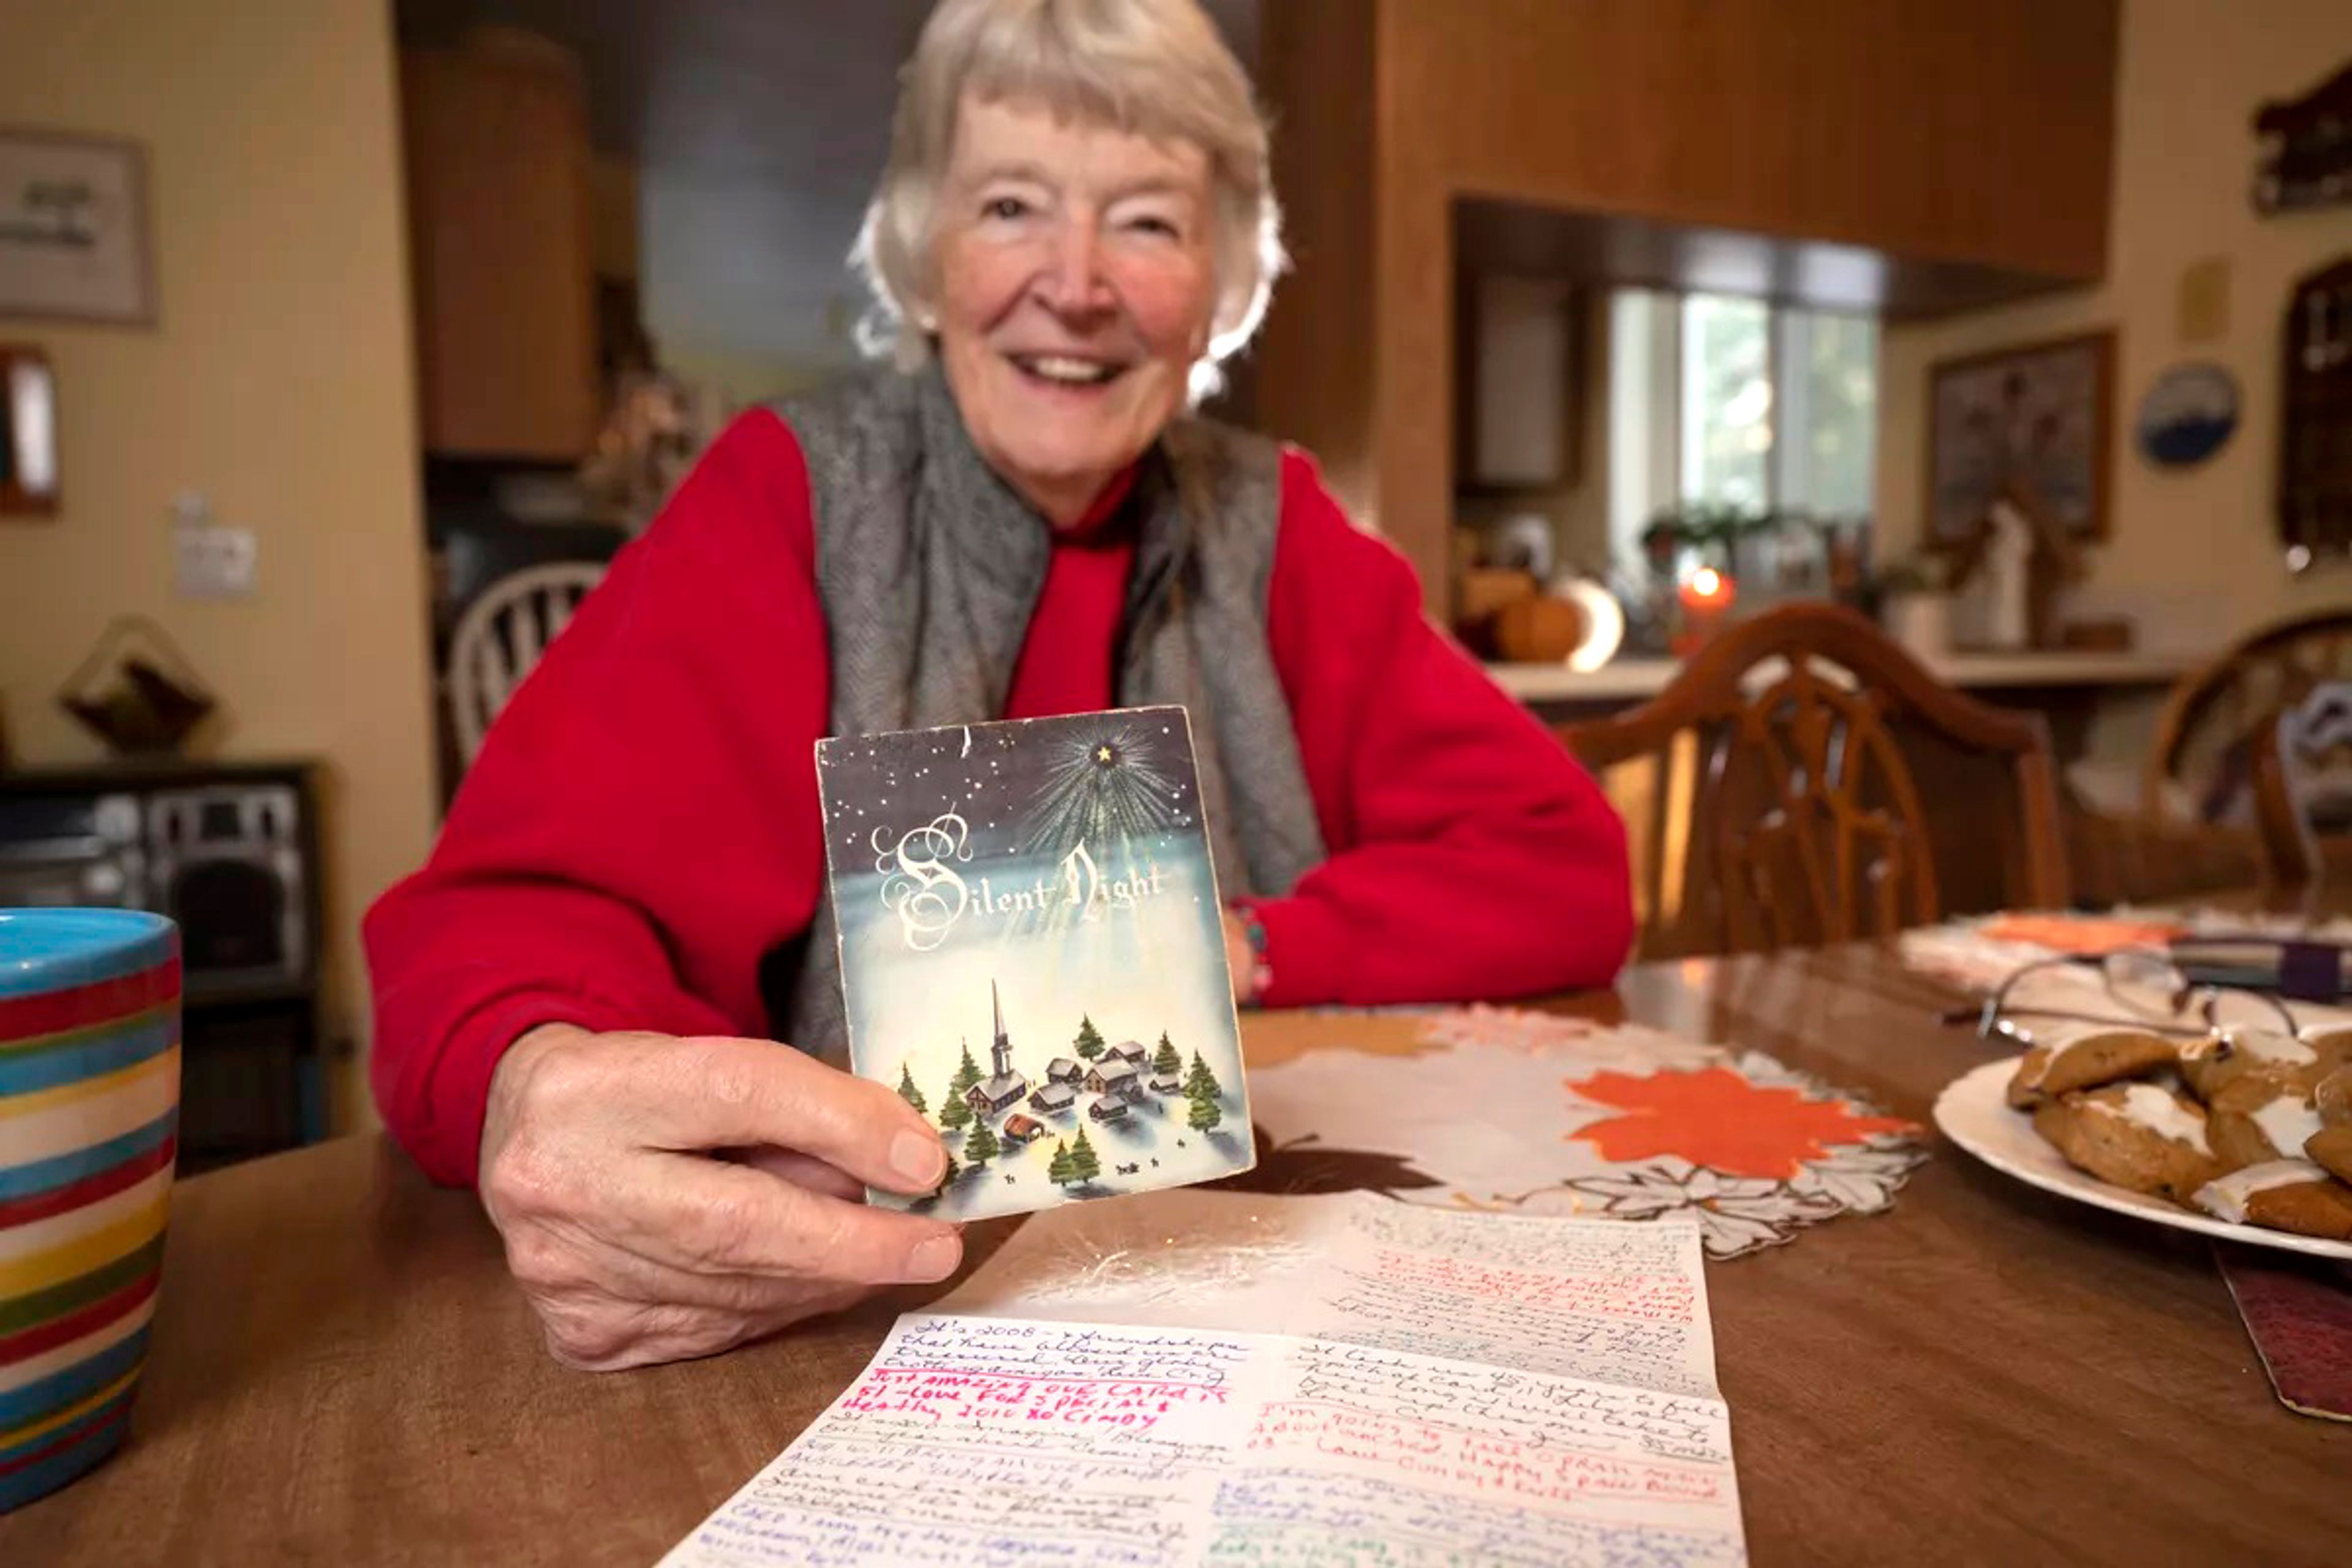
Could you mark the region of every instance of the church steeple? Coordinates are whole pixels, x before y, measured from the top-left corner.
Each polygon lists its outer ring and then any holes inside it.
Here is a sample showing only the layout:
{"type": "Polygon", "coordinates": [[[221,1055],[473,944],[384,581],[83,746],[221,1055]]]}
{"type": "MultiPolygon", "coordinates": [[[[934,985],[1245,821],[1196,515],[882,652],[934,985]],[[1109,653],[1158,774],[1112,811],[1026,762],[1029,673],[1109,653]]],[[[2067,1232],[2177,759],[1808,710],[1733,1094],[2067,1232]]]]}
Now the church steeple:
{"type": "Polygon", "coordinates": [[[992,1058],[994,1075],[1001,1079],[1012,1073],[1010,1041],[1004,1025],[999,991],[996,981],[992,980],[992,1000],[994,1016],[994,1030],[992,1058]]]}

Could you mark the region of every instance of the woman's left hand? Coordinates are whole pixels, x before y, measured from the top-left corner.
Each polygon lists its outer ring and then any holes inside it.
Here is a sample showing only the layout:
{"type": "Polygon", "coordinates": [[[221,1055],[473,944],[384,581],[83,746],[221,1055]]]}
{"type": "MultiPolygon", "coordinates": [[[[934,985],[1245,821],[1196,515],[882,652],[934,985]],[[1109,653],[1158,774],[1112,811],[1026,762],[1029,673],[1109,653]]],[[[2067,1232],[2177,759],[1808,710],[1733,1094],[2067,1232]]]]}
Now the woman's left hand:
{"type": "Polygon", "coordinates": [[[1246,1005],[1253,1000],[1254,989],[1252,976],[1256,961],[1242,921],[1232,910],[1222,912],[1222,925],[1234,998],[1237,1004],[1246,1005]]]}

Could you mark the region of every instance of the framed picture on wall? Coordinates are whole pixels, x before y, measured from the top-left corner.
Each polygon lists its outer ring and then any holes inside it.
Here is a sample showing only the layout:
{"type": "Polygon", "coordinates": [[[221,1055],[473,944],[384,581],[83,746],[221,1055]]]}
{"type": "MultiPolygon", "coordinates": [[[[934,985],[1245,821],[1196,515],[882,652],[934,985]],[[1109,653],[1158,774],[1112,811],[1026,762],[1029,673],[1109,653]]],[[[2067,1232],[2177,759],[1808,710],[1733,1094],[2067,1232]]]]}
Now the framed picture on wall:
{"type": "Polygon", "coordinates": [[[152,325],[155,318],[143,149],[124,139],[0,127],[0,316],[152,325]]]}
{"type": "Polygon", "coordinates": [[[1927,467],[1928,537],[1937,543],[1954,543],[1969,538],[2003,489],[2014,484],[2031,493],[2067,534],[2079,540],[2100,540],[2107,534],[2115,333],[2108,330],[1940,362],[1929,368],[1927,467]]]}

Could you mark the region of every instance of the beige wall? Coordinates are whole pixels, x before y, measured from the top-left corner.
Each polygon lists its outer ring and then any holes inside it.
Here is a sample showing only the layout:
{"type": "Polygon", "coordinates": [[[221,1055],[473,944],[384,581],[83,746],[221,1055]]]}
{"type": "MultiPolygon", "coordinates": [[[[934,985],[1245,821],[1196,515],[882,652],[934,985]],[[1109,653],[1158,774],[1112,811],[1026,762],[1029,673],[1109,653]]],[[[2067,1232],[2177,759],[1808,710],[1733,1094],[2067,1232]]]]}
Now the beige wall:
{"type": "Polygon", "coordinates": [[[2099,552],[2083,604],[2137,613],[2147,646],[2209,648],[2254,625],[2323,604],[2352,601],[2352,565],[2316,570],[2298,583],[2285,574],[2273,531],[2280,316],[2293,279],[2352,248],[2352,208],[2258,218],[2247,197],[2257,157],[2250,120],[2261,100],[2302,95],[2352,53],[2352,7],[2343,0],[2125,0],[2108,281],[2095,289],[1932,327],[1890,330],[1885,336],[1878,488],[1883,548],[1898,550],[1917,538],[1924,501],[1923,410],[1928,365],[1945,356],[2111,325],[2118,329],[2110,543],[2099,552]],[[2189,358],[2219,360],[2242,384],[2242,426],[2229,445],[2200,468],[2158,470],[2137,455],[2130,434],[2139,399],[2164,368],[2189,358]],[[2216,256],[2229,264],[2228,328],[2213,341],[2185,342],[2177,327],[2176,295],[2184,268],[2216,256]]]}
{"type": "Polygon", "coordinates": [[[50,699],[114,614],[140,610],[161,623],[226,703],[211,740],[221,755],[316,755],[326,762],[331,1030],[360,1026],[356,917],[370,898],[424,855],[432,826],[428,659],[389,7],[381,0],[244,0],[228,7],[164,0],[78,0],[8,6],[0,54],[0,122],[125,134],[146,144],[161,320],[152,330],[0,321],[0,336],[45,347],[58,373],[65,509],[53,522],[0,525],[0,694],[17,748],[27,761],[80,760],[98,750],[50,699]],[[166,518],[173,495],[200,489],[221,519],[258,535],[258,592],[246,600],[200,604],[173,596],[166,518]]]}

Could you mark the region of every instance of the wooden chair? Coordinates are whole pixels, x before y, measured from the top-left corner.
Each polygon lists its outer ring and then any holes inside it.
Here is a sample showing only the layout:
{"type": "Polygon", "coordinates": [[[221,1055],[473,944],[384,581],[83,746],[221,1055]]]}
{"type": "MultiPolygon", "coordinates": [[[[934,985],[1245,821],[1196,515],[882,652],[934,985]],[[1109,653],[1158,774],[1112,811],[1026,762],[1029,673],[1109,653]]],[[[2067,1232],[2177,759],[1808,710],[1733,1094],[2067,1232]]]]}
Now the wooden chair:
{"type": "Polygon", "coordinates": [[[2308,698],[2315,688],[2328,681],[2352,680],[2352,609],[2336,609],[2283,622],[2252,634],[2174,688],[2159,719],[2156,742],[2144,771],[2141,794],[2143,814],[2153,820],[2212,822],[2229,816],[2246,787],[2255,739],[2280,713],[2308,698]]]}
{"type": "Polygon", "coordinates": [[[1866,619],[1839,607],[1808,605],[1775,609],[1733,628],[1702,648],[1657,699],[1624,713],[1558,730],[1563,741],[1622,802],[1622,770],[1642,768],[1651,828],[1633,844],[1646,957],[1747,951],[1864,939],[1945,918],[1944,869],[1998,864],[1996,901],[2012,908],[2064,908],[2070,900],[2050,742],[2042,719],[1987,706],[1944,686],[1866,619]],[[1940,776],[1969,760],[1999,771],[2002,787],[1939,795],[1932,817],[1948,835],[1939,846],[1911,758],[1924,742],[1940,776]]]}
{"type": "Polygon", "coordinates": [[[567,623],[582,600],[601,581],[604,567],[593,562],[557,562],[523,569],[497,579],[468,606],[452,634],[446,679],[451,715],[463,764],[470,766],[493,720],[567,623]]]}
{"type": "Polygon", "coordinates": [[[2274,714],[2257,733],[2251,753],[2250,780],[2256,827],[2263,851],[2269,902],[2275,908],[2298,910],[2307,915],[2317,913],[2330,868],[2329,845],[2315,818],[2328,771],[2341,773],[2352,752],[2352,682],[2325,682],[2314,688],[2304,699],[2274,714]]]}

